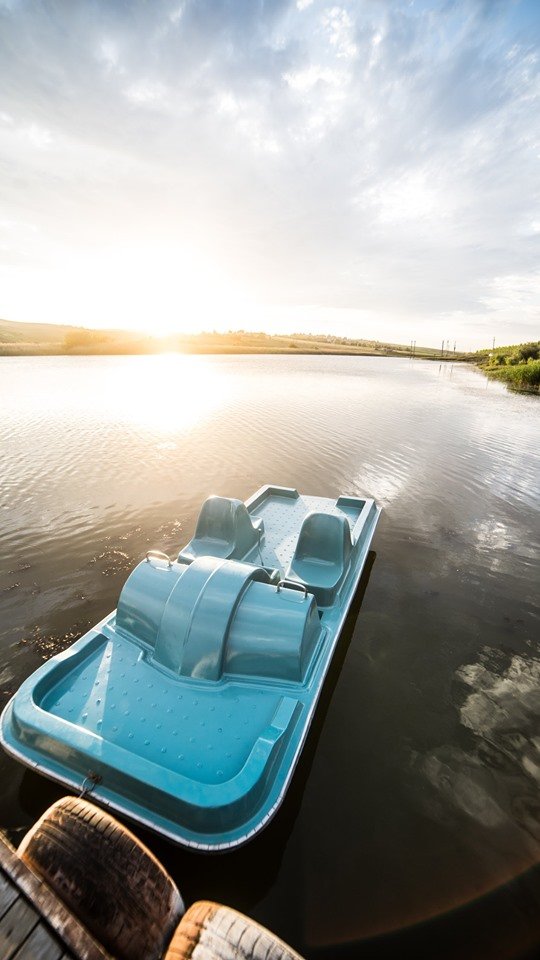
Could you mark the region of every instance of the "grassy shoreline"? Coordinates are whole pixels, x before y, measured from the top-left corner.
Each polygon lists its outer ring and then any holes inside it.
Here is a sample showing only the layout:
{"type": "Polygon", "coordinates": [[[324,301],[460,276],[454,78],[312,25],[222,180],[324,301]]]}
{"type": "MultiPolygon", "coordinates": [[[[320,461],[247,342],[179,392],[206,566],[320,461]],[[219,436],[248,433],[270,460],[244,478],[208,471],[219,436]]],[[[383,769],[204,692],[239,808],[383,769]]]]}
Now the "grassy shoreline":
{"type": "MultiPolygon", "coordinates": [[[[260,332],[232,331],[226,333],[204,332],[199,334],[153,337],[126,331],[108,330],[90,330],[83,328],[17,323],[0,320],[0,356],[63,355],[131,355],[173,352],[204,354],[324,354],[410,357],[412,351],[410,345],[383,342],[379,341],[297,333],[285,335],[271,335],[260,332]]],[[[414,353],[419,358],[440,359],[440,350],[427,347],[416,347],[414,353]]],[[[465,354],[452,354],[454,359],[465,359],[465,354]]]]}
{"type": "Polygon", "coordinates": [[[499,348],[491,351],[480,351],[471,358],[487,377],[502,381],[512,392],[526,393],[540,395],[540,340],[527,343],[499,348]]]}
{"type": "Polygon", "coordinates": [[[423,347],[377,341],[308,334],[272,335],[257,332],[237,331],[154,337],[118,330],[90,330],[85,328],[39,324],[29,324],[0,320],[0,357],[36,356],[143,355],[171,352],[205,355],[234,355],[243,354],[379,356],[423,359],[443,362],[467,362],[475,364],[486,376],[504,382],[510,390],[540,395],[540,342],[505,347],[490,351],[459,352],[423,347]]]}

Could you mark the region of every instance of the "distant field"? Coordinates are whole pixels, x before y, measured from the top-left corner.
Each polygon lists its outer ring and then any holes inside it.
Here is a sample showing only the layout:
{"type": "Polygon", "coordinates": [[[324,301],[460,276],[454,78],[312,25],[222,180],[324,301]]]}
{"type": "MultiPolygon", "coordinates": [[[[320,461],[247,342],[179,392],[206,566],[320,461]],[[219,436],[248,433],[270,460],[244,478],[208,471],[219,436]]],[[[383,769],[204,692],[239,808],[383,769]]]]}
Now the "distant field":
{"type": "MultiPolygon", "coordinates": [[[[131,332],[112,330],[99,331],[76,327],[47,324],[29,324],[0,320],[0,355],[9,356],[37,355],[142,354],[176,350],[188,353],[219,354],[255,353],[342,354],[396,356],[411,356],[411,346],[364,340],[301,334],[275,336],[242,331],[223,333],[204,333],[196,335],[182,335],[154,338],[131,332]]],[[[440,358],[441,352],[431,348],[415,347],[415,356],[432,359],[440,358]]],[[[454,359],[464,359],[465,354],[457,354],[454,359]]]]}
{"type": "MultiPolygon", "coordinates": [[[[111,330],[92,330],[80,327],[48,324],[29,324],[0,320],[0,356],[57,355],[131,355],[170,352],[201,354],[298,354],[357,355],[411,357],[411,346],[377,341],[305,334],[271,335],[256,332],[234,331],[223,333],[203,333],[195,335],[178,335],[158,338],[127,331],[111,330]]],[[[540,393],[540,341],[471,353],[449,351],[415,346],[414,357],[431,360],[464,361],[475,363],[489,377],[502,380],[510,389],[521,392],[540,393]]]]}

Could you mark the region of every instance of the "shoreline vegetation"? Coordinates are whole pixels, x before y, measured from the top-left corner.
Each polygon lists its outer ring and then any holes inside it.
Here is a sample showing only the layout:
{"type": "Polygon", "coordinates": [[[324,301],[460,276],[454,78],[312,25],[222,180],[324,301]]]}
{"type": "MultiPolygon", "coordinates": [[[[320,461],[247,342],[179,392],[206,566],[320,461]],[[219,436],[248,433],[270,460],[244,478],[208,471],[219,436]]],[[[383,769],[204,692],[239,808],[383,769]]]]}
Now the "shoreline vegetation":
{"type": "Polygon", "coordinates": [[[536,341],[522,344],[481,351],[470,355],[470,360],[476,364],[489,378],[503,381],[509,389],[518,392],[540,394],[540,341],[536,341]]]}
{"type": "Polygon", "coordinates": [[[287,335],[268,334],[241,330],[222,333],[214,331],[197,334],[179,334],[157,337],[129,331],[109,330],[94,330],[80,327],[49,324],[37,324],[0,320],[0,356],[138,355],[171,352],[191,354],[308,354],[383,356],[474,363],[489,377],[504,381],[510,389],[522,392],[540,393],[540,342],[473,352],[458,352],[449,349],[422,347],[417,345],[388,343],[372,340],[344,338],[330,335],[298,333],[287,335]]]}

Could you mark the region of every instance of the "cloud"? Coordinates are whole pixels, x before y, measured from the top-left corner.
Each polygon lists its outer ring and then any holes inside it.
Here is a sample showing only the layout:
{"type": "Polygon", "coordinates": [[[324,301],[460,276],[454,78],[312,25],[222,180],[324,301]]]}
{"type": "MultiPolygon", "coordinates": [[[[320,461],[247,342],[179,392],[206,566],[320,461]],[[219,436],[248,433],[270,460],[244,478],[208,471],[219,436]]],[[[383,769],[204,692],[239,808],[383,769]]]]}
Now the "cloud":
{"type": "MultiPolygon", "coordinates": [[[[300,311],[307,327],[330,310],[342,332],[384,339],[390,329],[425,342],[440,342],[441,330],[464,345],[485,343],[487,329],[501,342],[528,338],[540,315],[539,263],[540,19],[535,2],[486,3],[479,0],[344,2],[293,0],[161,0],[123,4],[84,0],[53,4],[0,2],[0,160],[4,190],[3,219],[37,223],[31,254],[60,268],[64,251],[89,263],[103,235],[123,246],[168,248],[173,259],[189,246],[252,299],[249,323],[256,328],[274,309],[300,311]]],[[[10,279],[0,292],[0,315],[17,312],[17,292],[28,288],[28,251],[21,240],[15,253],[10,246],[10,279]]],[[[18,316],[40,320],[37,296],[35,312],[27,299],[18,316]]],[[[183,312],[180,289],[170,317],[183,312]]],[[[0,269],[4,237],[0,223],[0,269]]]]}
{"type": "Polygon", "coordinates": [[[154,105],[163,101],[167,93],[167,87],[159,81],[147,79],[142,79],[130,85],[125,91],[126,98],[136,104],[147,105],[154,105]]]}

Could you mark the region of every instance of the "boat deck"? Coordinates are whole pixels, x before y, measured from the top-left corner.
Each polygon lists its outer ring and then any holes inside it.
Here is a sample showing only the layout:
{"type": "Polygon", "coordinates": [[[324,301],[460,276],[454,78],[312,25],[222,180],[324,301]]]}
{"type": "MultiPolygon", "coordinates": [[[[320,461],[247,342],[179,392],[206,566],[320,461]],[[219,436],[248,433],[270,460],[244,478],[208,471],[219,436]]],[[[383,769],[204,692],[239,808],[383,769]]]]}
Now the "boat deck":
{"type": "Polygon", "coordinates": [[[140,647],[128,640],[111,634],[105,627],[95,651],[80,671],[77,664],[49,691],[39,704],[47,713],[83,732],[89,737],[95,736],[150,763],[205,784],[227,782],[241,770],[251,749],[254,731],[263,732],[271,722],[279,701],[279,691],[264,689],[253,691],[253,686],[222,680],[217,698],[215,686],[194,680],[182,686],[142,656],[140,647]]]}
{"type": "Polygon", "coordinates": [[[250,516],[264,520],[265,535],[260,548],[256,548],[246,559],[252,562],[258,562],[259,552],[262,566],[279,569],[284,572],[292,560],[298,537],[298,533],[306,516],[313,511],[337,516],[345,515],[349,521],[353,540],[355,540],[355,529],[363,508],[365,501],[342,497],[336,500],[320,497],[301,495],[296,490],[278,489],[269,487],[258,493],[246,503],[250,516]]]}

